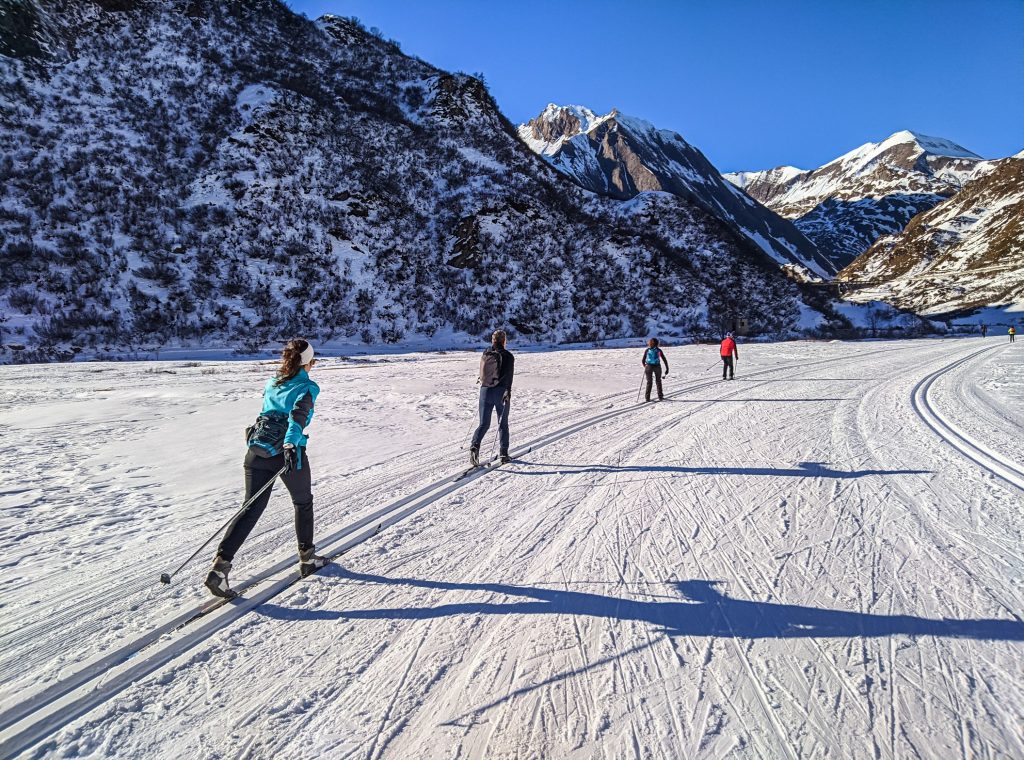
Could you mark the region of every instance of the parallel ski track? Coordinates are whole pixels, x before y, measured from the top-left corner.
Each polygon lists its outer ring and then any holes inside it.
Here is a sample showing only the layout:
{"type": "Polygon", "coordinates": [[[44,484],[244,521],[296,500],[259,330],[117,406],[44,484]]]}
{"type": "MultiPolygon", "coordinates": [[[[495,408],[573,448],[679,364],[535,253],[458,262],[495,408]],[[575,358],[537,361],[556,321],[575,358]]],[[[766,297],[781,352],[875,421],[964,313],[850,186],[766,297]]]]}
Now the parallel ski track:
{"type": "MultiPolygon", "coordinates": [[[[299,578],[294,569],[294,560],[289,557],[235,587],[245,595],[227,602],[213,601],[187,610],[116,650],[90,662],[74,673],[34,694],[28,695],[13,708],[0,716],[0,757],[12,757],[30,748],[77,718],[108,701],[129,686],[182,655],[257,607],[269,601],[293,585],[299,578]]],[[[320,545],[327,556],[336,558],[393,525],[496,469],[497,463],[493,462],[467,474],[461,471],[428,485],[342,528],[323,540],[320,545]]],[[[645,408],[647,404],[635,403],[624,407],[596,414],[541,436],[510,452],[513,458],[553,443],[611,419],[645,408]]],[[[750,378],[791,370],[801,373],[809,367],[902,350],[898,347],[860,352],[851,356],[790,364],[763,370],[745,375],[750,378]]],[[[721,387],[722,380],[694,382],[666,395],[670,399],[711,387],[721,387]]],[[[607,395],[603,400],[627,396],[630,391],[607,395]]]]}
{"type": "MultiPolygon", "coordinates": [[[[147,568],[131,574],[123,579],[109,584],[87,600],[75,599],[72,595],[81,590],[74,586],[66,591],[66,602],[59,612],[34,621],[25,622],[16,629],[0,633],[0,646],[5,649],[31,645],[33,657],[57,657],[64,643],[59,640],[39,643],[40,634],[52,628],[74,623],[79,626],[82,619],[119,604],[126,606],[142,606],[152,598],[159,588],[137,598],[132,596],[153,588],[151,571],[147,568]]],[[[409,472],[390,480],[387,489],[393,493],[414,485],[420,478],[421,468],[415,465],[425,464],[438,453],[454,455],[467,446],[464,442],[453,441],[427,450],[407,453],[401,460],[409,472]]],[[[351,504],[380,492],[380,483],[373,482],[353,490],[345,491],[329,484],[317,489],[318,500],[328,505],[341,499],[351,504]]],[[[249,539],[248,550],[258,556],[278,540],[278,535],[292,530],[289,519],[255,532],[249,539]]],[[[518,418],[520,425],[545,427],[565,412],[548,411],[518,418]]],[[[14,677],[26,666],[22,659],[14,658],[6,662],[0,662],[0,680],[14,677]]],[[[592,405],[631,397],[628,390],[605,395],[591,400],[592,405]]],[[[99,632],[106,623],[106,619],[102,617],[78,629],[83,635],[99,632]]],[[[318,520],[327,517],[322,508],[318,508],[318,520]]],[[[327,367],[323,369],[353,369],[347,367],[327,367]]],[[[6,725],[0,716],[0,731],[6,725]]],[[[236,509],[233,504],[228,511],[236,509]]]]}
{"type": "Polygon", "coordinates": [[[993,350],[997,347],[987,347],[950,363],[923,378],[914,388],[912,394],[912,407],[928,427],[947,443],[963,455],[1008,484],[1024,492],[1024,467],[997,451],[976,440],[949,420],[935,407],[930,398],[930,391],[935,382],[944,375],[984,354],[993,350]]]}

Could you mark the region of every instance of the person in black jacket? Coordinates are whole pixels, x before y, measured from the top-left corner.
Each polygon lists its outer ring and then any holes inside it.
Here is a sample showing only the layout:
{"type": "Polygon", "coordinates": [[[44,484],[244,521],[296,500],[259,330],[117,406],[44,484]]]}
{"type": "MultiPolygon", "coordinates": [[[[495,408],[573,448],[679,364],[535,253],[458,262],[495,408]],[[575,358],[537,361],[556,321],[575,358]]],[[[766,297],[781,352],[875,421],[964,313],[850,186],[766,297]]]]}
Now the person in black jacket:
{"type": "Polygon", "coordinates": [[[507,336],[504,330],[496,330],[492,336],[492,345],[482,356],[480,365],[479,424],[473,435],[470,448],[470,462],[474,467],[479,465],[479,452],[481,443],[490,426],[492,409],[497,413],[499,424],[501,462],[509,462],[509,430],[508,419],[514,371],[514,357],[505,347],[507,336]]]}

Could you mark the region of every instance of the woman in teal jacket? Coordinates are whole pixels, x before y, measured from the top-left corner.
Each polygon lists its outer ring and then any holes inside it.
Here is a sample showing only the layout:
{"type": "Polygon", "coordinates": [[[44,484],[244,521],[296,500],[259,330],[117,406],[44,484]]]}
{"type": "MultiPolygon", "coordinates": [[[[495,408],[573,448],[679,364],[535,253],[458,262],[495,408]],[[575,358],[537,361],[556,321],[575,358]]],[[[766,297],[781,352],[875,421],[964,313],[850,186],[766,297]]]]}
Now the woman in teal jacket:
{"type": "MultiPolygon", "coordinates": [[[[300,574],[304,577],[329,563],[327,558],[316,555],[313,540],[313,503],[310,468],[306,450],[308,438],[303,432],[312,420],[319,387],[308,375],[315,363],[313,347],[304,339],[293,339],[284,348],[280,366],[275,376],[265,386],[262,412],[256,426],[257,432],[263,422],[270,431],[283,431],[283,441],[274,433],[267,435],[249,435],[249,447],[244,461],[246,502],[282,470],[281,478],[289,492],[295,509],[295,524],[300,565],[300,574]]],[[[236,596],[228,581],[228,576],[234,556],[254,527],[268,504],[272,489],[271,485],[230,523],[218,548],[215,560],[205,584],[213,595],[229,598],[236,596]]]]}

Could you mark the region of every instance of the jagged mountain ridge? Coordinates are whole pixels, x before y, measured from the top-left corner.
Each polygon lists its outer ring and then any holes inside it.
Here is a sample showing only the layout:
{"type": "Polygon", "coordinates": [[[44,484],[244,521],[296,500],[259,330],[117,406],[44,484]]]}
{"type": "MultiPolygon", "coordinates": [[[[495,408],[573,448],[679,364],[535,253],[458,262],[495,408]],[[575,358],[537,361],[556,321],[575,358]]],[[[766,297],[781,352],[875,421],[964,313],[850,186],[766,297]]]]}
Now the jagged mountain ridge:
{"type": "Polygon", "coordinates": [[[25,55],[0,57],[0,82],[10,96],[0,101],[0,252],[0,298],[8,321],[2,326],[5,343],[29,345],[20,357],[46,358],[175,344],[227,343],[252,348],[293,333],[318,338],[392,342],[449,333],[479,336],[501,323],[530,340],[588,340],[639,334],[664,327],[699,333],[740,312],[763,332],[787,332],[798,320],[799,293],[766,256],[701,209],[668,195],[626,203],[585,193],[524,147],[479,80],[437,69],[344,19],[329,16],[314,25],[274,0],[173,0],[169,2],[19,0],[36,15],[36,29],[56,29],[55,17],[75,20],[73,39],[20,46],[25,55]]]}
{"type": "Polygon", "coordinates": [[[784,167],[758,172],[729,173],[724,176],[751,196],[781,215],[794,221],[795,225],[841,268],[849,264],[881,236],[901,231],[913,216],[929,209],[957,192],[964,183],[989,168],[989,163],[970,151],[944,138],[935,138],[904,130],[878,143],[867,143],[816,169],[806,170],[784,167]]]}
{"type": "Polygon", "coordinates": [[[958,194],[913,218],[899,234],[880,238],[861,256],[837,276],[843,281],[879,283],[875,287],[852,291],[848,297],[852,300],[880,299],[925,314],[945,314],[960,313],[984,306],[1024,305],[1024,155],[1024,151],[1013,157],[991,162],[979,178],[969,181],[958,194]]]}
{"type": "Polygon", "coordinates": [[[586,107],[549,104],[541,114],[518,128],[519,134],[525,143],[559,170],[588,190],[624,200],[645,191],[661,191],[674,194],[696,204],[760,247],[778,262],[806,276],[825,278],[835,275],[836,269],[794,225],[753,200],[725,180],[702,153],[676,133],[658,129],[646,121],[614,111],[599,117],[586,107]]]}

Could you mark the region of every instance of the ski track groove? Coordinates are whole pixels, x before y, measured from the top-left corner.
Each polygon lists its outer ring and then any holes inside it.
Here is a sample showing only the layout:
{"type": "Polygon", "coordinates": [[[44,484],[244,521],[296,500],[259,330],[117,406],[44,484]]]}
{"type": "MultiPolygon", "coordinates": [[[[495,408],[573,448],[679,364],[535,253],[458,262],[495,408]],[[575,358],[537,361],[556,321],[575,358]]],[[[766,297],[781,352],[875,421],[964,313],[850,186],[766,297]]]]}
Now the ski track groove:
{"type": "MultiPolygon", "coordinates": [[[[164,590],[152,583],[152,571],[147,568],[138,570],[124,581],[104,585],[103,590],[82,600],[81,588],[72,585],[66,592],[53,595],[50,602],[60,610],[57,614],[43,617],[34,623],[25,621],[11,632],[0,631],[0,641],[6,650],[30,644],[31,654],[51,658],[64,649],[65,643],[60,638],[42,647],[37,640],[42,632],[90,617],[98,611],[128,607],[143,608],[164,590]],[[136,594],[145,594],[141,599],[135,599],[136,594]]],[[[343,503],[349,507],[356,503],[356,509],[348,509],[344,516],[350,517],[373,500],[380,499],[379,465],[372,465],[349,475],[361,475],[370,478],[369,482],[353,491],[345,490],[350,485],[348,477],[334,483],[317,484],[317,502],[326,505],[318,508],[318,523],[326,523],[332,516],[331,507],[343,503]]],[[[287,537],[293,529],[290,522],[290,505],[278,504],[270,508],[262,521],[267,527],[252,534],[245,548],[245,554],[263,555],[274,552],[272,548],[287,543],[287,537]]],[[[447,458],[465,446],[464,442],[451,441],[434,448],[401,454],[395,461],[407,464],[410,472],[388,480],[387,493],[392,495],[414,487],[424,479],[420,465],[442,454],[447,458]]],[[[561,418],[565,413],[557,410],[525,415],[518,424],[543,427],[561,418]]],[[[0,661],[0,679],[25,670],[25,658],[13,658],[8,661],[0,661]]],[[[100,633],[108,629],[106,615],[76,629],[85,635],[100,633]]],[[[596,404],[628,397],[628,391],[601,396],[592,403],[596,404]]],[[[200,530],[208,530],[209,514],[201,513],[196,516],[201,522],[200,530]]],[[[237,506],[223,507],[223,514],[230,514],[237,506]]],[[[199,537],[185,542],[199,544],[199,537]]]]}
{"type": "MultiPolygon", "coordinates": [[[[942,519],[897,481],[891,481],[886,487],[901,495],[900,503],[925,507],[912,513],[907,509],[901,523],[905,524],[913,518],[918,532],[931,537],[932,546],[925,544],[919,545],[929,556],[934,565],[939,566],[945,560],[955,566],[968,578],[976,578],[963,559],[947,549],[956,546],[962,549],[967,546],[957,531],[951,530],[942,519]],[[934,553],[933,547],[945,547],[940,556],[934,553]]],[[[965,719],[963,704],[958,696],[948,659],[937,652],[935,658],[946,696],[944,707],[951,715],[955,714],[959,755],[966,758],[975,756],[970,744],[971,729],[965,719]]],[[[991,349],[981,349],[949,361],[948,356],[940,357],[944,364],[915,385],[912,393],[915,397],[926,380],[934,381],[948,372],[964,366],[991,349]]],[[[862,414],[856,427],[863,449],[873,459],[874,466],[880,466],[881,462],[871,436],[866,434],[862,414]]],[[[1020,618],[1006,601],[986,584],[979,584],[979,588],[998,606],[1019,622],[1020,618]]],[[[912,403],[911,408],[929,430],[937,434],[938,443],[947,443],[959,450],[958,446],[951,442],[921,415],[920,407],[912,403]]],[[[964,466],[979,466],[981,470],[988,468],[969,455],[963,458],[964,466]]],[[[972,659],[968,676],[975,684],[979,681],[972,659]]],[[[928,666],[921,664],[922,678],[918,690],[925,694],[923,669],[928,666]]],[[[958,642],[970,652],[973,648],[969,639],[958,642]]],[[[933,492],[936,485],[930,480],[926,490],[933,492]]],[[[938,642],[933,640],[930,648],[938,651],[938,642]]],[[[913,744],[905,732],[900,731],[913,749],[913,744]]],[[[969,547],[977,554],[978,544],[969,547]]],[[[866,394],[861,401],[862,408],[867,399],[866,394]]],[[[972,711],[976,717],[976,705],[972,704],[972,711]]]]}

